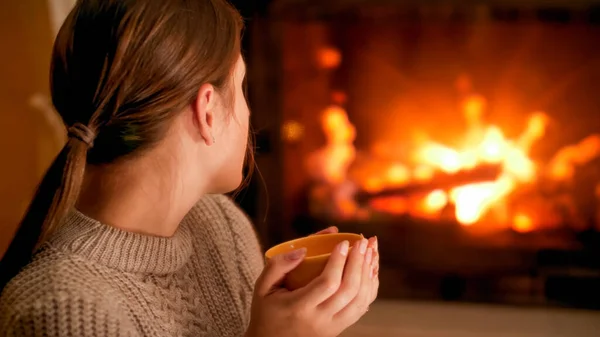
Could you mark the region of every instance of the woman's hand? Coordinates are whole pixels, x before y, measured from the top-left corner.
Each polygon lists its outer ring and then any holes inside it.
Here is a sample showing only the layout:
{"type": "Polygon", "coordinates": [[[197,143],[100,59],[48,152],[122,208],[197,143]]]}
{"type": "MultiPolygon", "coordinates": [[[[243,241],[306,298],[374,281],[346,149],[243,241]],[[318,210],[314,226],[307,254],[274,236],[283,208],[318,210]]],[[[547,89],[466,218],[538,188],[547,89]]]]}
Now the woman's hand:
{"type": "MultiPolygon", "coordinates": [[[[273,337],[277,336],[304,337],[332,337],[338,335],[361,318],[377,295],[379,284],[377,273],[379,260],[376,237],[368,240],[364,239],[354,243],[353,249],[349,250],[350,243],[346,241],[338,245],[332,253],[322,274],[305,287],[294,291],[289,291],[281,287],[285,275],[301,263],[306,253],[304,249],[277,256],[270,260],[257,282],[254,293],[251,321],[246,337],[273,337]]],[[[330,228],[316,234],[325,234],[322,232],[337,232],[337,228],[330,228]]]]}

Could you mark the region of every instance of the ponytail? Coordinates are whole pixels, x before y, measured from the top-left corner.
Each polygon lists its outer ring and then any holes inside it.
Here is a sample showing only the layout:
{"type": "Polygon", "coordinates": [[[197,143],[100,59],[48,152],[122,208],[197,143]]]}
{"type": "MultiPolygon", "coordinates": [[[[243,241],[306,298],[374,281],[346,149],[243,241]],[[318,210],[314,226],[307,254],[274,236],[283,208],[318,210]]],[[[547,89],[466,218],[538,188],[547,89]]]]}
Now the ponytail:
{"type": "Polygon", "coordinates": [[[81,188],[85,169],[88,144],[79,137],[69,137],[69,139],[44,176],[28,209],[9,247],[0,262],[0,294],[6,285],[30,260],[34,249],[46,239],[56,228],[59,223],[75,204],[81,188]]]}

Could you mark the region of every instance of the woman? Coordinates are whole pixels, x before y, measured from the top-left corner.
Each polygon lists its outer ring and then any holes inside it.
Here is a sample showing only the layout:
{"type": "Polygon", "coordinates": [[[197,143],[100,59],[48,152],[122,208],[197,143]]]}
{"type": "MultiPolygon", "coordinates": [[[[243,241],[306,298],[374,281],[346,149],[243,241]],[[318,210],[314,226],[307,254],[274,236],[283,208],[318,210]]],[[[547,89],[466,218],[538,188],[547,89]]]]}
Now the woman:
{"type": "Polygon", "coordinates": [[[64,23],[55,42],[52,60],[51,81],[53,102],[69,129],[69,140],[48,171],[0,267],[2,294],[0,298],[0,336],[336,336],[361,317],[376,296],[378,259],[375,239],[358,241],[350,252],[347,241],[334,251],[323,274],[306,287],[292,292],[280,288],[280,280],[301,262],[306,251],[301,250],[277,257],[263,269],[259,244],[248,220],[223,194],[240,186],[247,142],[249,114],[242,88],[246,69],[240,54],[240,33],[243,23],[237,12],[223,0],[80,0],[64,23]]]}

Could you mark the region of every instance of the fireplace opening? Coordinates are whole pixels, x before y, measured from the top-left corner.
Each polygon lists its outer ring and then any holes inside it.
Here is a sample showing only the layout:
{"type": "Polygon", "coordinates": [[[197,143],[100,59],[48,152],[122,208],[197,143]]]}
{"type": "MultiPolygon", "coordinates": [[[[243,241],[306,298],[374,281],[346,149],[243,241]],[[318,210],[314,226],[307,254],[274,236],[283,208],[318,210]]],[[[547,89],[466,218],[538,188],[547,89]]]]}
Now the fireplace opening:
{"type": "Polygon", "coordinates": [[[288,225],[295,235],[306,235],[326,225],[336,224],[343,230],[378,236],[382,250],[381,293],[382,297],[490,302],[532,305],[565,305],[589,308],[600,308],[600,96],[597,88],[600,77],[600,28],[595,7],[539,6],[503,7],[484,2],[474,5],[453,6],[450,1],[432,5],[396,1],[352,1],[323,4],[307,1],[285,1],[270,12],[265,25],[278,32],[270,39],[277,52],[278,91],[278,99],[278,127],[281,193],[273,197],[283,213],[276,226],[288,225]]]}

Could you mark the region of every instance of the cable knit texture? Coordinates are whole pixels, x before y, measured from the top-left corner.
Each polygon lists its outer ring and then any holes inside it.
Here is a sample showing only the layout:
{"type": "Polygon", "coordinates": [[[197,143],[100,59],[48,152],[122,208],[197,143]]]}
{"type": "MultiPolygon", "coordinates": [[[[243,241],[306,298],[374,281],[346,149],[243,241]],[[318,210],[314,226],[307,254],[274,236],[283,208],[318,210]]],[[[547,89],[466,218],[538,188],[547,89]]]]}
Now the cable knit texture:
{"type": "Polygon", "coordinates": [[[249,221],[230,199],[222,195],[206,196],[190,211],[173,237],[169,238],[147,236],[123,231],[100,223],[76,211],[71,212],[61,227],[35,254],[32,262],[6,286],[0,298],[0,336],[60,336],[71,337],[102,336],[243,336],[249,321],[253,285],[264,265],[256,235],[249,221]]]}

